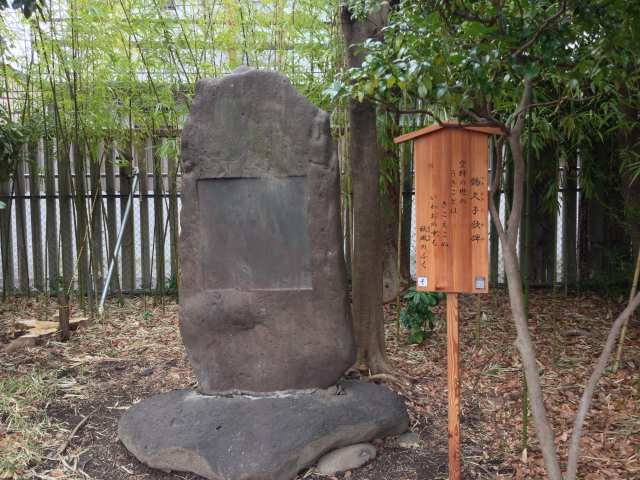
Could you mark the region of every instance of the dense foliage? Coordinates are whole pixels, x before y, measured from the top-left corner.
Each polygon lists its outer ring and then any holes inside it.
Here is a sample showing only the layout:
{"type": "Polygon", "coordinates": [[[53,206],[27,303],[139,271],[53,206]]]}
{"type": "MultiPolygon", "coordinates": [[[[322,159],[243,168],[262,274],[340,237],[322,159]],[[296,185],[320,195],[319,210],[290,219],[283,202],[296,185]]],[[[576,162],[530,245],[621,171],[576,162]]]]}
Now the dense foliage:
{"type": "MultiPolygon", "coordinates": [[[[602,281],[627,278],[632,254],[627,242],[617,246],[614,234],[609,240],[606,232],[620,230],[639,243],[640,200],[628,200],[638,197],[637,180],[640,175],[640,125],[638,121],[640,109],[640,61],[633,49],[640,39],[640,4],[631,0],[561,1],[519,1],[402,0],[395,2],[382,38],[368,40],[362,47],[368,51],[362,67],[345,70],[326,92],[333,99],[351,98],[376,101],[380,112],[390,112],[400,117],[424,114],[426,124],[455,117],[466,122],[496,124],[507,133],[511,132],[517,120],[526,121],[519,143],[530,160],[532,189],[544,191],[540,206],[550,215],[558,211],[558,195],[568,183],[584,192],[585,216],[605,209],[608,223],[597,228],[605,233],[582,232],[583,238],[591,236],[604,259],[599,273],[589,266],[584,268],[585,277],[596,276],[602,281]],[[532,90],[527,107],[520,107],[528,84],[532,90]],[[579,185],[576,180],[578,167],[580,171],[579,185]],[[566,174],[558,177],[558,168],[566,174]]],[[[354,15],[361,15],[379,2],[352,0],[354,15]]],[[[592,251],[582,252],[584,259],[595,258],[592,251]]]]}
{"type": "Polygon", "coordinates": [[[46,2],[27,20],[10,16],[2,17],[0,36],[5,40],[2,54],[5,82],[2,96],[27,117],[47,117],[38,123],[55,130],[56,136],[67,143],[106,136],[126,141],[164,129],[179,129],[185,119],[198,79],[223,75],[240,65],[277,70],[286,74],[298,88],[316,102],[322,102],[321,92],[334,77],[338,57],[337,28],[333,19],[335,7],[331,2],[273,0],[258,2],[248,0],[234,1],[175,2],[170,0],[74,0],[46,2]]]}
{"type": "MultiPolygon", "coordinates": [[[[630,49],[640,30],[640,11],[636,2],[488,1],[471,2],[428,0],[402,0],[392,14],[383,40],[369,40],[364,46],[369,52],[362,68],[348,70],[329,92],[362,99],[371,98],[390,109],[402,109],[407,103],[428,105],[434,117],[456,116],[472,121],[489,122],[508,127],[514,118],[525,78],[533,79],[535,86],[535,107],[544,110],[546,125],[539,125],[542,130],[549,130],[548,120],[560,112],[563,104],[574,104],[574,108],[589,106],[591,129],[619,119],[622,98],[634,103],[638,101],[638,91],[623,91],[621,85],[633,85],[638,79],[638,60],[630,49]],[[445,107],[446,113],[438,115],[435,105],[445,107]]],[[[574,118],[556,126],[570,134],[579,122],[574,118]]]]}

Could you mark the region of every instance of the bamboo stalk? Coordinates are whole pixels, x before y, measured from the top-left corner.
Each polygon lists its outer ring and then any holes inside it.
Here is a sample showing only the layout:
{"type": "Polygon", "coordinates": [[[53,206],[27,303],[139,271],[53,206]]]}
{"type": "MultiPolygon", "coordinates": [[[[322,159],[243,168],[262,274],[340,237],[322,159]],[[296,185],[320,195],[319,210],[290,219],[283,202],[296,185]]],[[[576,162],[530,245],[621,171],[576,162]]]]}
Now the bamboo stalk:
{"type": "Polygon", "coordinates": [[[30,205],[31,211],[32,254],[33,260],[33,271],[34,287],[37,291],[44,292],[45,288],[43,261],[42,234],[41,215],[41,201],[39,197],[41,190],[41,181],[40,176],[41,172],[40,165],[41,154],[40,145],[40,141],[36,141],[29,144],[29,187],[31,199],[30,205]]]}
{"type": "Polygon", "coordinates": [[[29,295],[30,291],[29,270],[27,239],[26,214],[25,197],[25,174],[24,165],[27,154],[27,145],[25,144],[21,149],[14,173],[14,188],[16,196],[15,201],[16,229],[16,239],[19,281],[19,290],[24,294],[29,295]]]}

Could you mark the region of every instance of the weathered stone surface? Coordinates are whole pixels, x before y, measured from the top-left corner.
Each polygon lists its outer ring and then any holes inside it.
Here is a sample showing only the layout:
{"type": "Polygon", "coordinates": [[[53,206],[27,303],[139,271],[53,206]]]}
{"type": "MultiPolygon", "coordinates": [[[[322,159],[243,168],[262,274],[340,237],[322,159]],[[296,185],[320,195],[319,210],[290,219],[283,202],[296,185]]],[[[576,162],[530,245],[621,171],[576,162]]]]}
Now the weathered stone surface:
{"type": "Polygon", "coordinates": [[[359,443],[361,444],[352,445],[334,450],[320,458],[317,465],[317,472],[323,475],[332,475],[336,473],[341,472],[360,467],[376,457],[377,451],[375,447],[368,443],[359,443]]]}
{"type": "Polygon", "coordinates": [[[354,362],[355,350],[346,292],[346,279],[340,227],[338,163],[327,114],[309,103],[279,74],[242,68],[219,80],[200,80],[182,137],[183,175],[180,252],[181,268],[181,332],[202,393],[231,391],[260,392],[330,386],[354,362]]]}
{"type": "Polygon", "coordinates": [[[292,478],[302,469],[311,465],[323,454],[340,447],[404,432],[408,427],[408,419],[402,399],[383,386],[368,383],[344,382],[341,395],[334,395],[327,391],[278,393],[259,397],[243,395],[227,396],[207,396],[189,391],[175,391],[156,396],[131,407],[120,420],[118,433],[122,442],[140,461],[154,468],[169,470],[189,471],[210,479],[221,480],[286,480],[292,478]]]}

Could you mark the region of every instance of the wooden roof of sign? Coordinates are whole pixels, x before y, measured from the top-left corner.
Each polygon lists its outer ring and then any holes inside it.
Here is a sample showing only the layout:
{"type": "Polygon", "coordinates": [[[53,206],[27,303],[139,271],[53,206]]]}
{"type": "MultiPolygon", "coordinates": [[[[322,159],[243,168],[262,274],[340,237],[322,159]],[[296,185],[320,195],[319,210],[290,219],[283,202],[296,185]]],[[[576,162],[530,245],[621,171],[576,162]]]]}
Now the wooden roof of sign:
{"type": "Polygon", "coordinates": [[[446,121],[444,122],[436,123],[432,125],[394,138],[394,143],[398,144],[424,136],[429,135],[440,130],[448,128],[456,128],[481,133],[488,135],[502,135],[506,134],[503,130],[497,127],[493,127],[469,124],[467,126],[456,121],[446,121]]]}

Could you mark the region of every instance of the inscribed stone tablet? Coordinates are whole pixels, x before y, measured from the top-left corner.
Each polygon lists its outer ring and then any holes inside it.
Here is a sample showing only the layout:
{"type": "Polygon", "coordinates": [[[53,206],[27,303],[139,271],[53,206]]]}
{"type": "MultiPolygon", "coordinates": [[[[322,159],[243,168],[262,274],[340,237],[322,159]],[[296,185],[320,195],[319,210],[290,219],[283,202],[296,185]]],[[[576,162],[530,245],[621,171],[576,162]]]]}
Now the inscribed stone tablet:
{"type": "Polygon", "coordinates": [[[207,222],[201,223],[203,238],[207,245],[216,245],[217,249],[206,249],[203,260],[208,267],[204,277],[205,283],[218,288],[262,289],[311,288],[311,260],[306,218],[308,195],[305,177],[287,177],[283,178],[235,178],[203,179],[198,181],[198,196],[200,210],[209,212],[207,222]]]}
{"type": "Polygon", "coordinates": [[[340,221],[338,161],[329,126],[329,116],[300,95],[285,77],[275,73],[242,68],[218,80],[200,80],[182,136],[183,180],[180,251],[181,272],[180,325],[185,346],[203,393],[230,391],[265,392],[279,390],[324,387],[334,384],[355,360],[355,348],[350,318],[340,221]]]}

